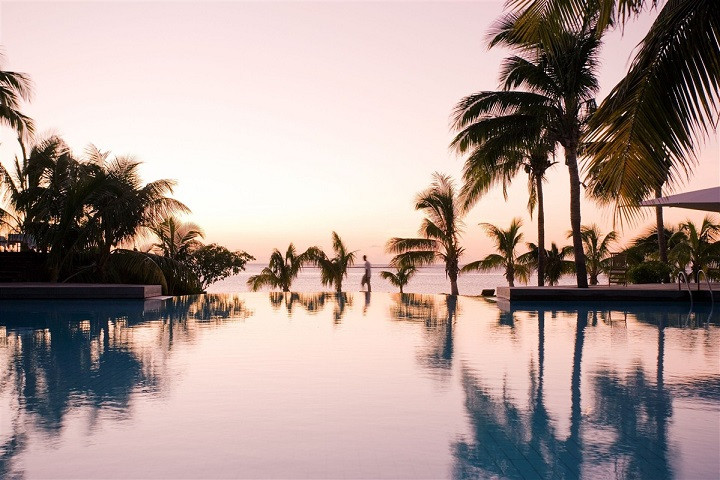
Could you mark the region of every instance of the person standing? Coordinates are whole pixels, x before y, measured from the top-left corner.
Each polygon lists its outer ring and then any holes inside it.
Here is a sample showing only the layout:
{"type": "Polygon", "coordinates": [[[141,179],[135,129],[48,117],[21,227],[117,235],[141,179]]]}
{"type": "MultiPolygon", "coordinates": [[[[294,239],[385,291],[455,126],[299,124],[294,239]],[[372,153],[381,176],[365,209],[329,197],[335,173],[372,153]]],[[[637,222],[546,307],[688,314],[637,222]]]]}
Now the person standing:
{"type": "Polygon", "coordinates": [[[361,286],[363,286],[367,283],[367,291],[370,292],[371,290],[370,277],[371,279],[371,265],[369,261],[367,260],[367,256],[363,255],[364,264],[365,272],[363,277],[362,278],[361,282],[361,286]]]}

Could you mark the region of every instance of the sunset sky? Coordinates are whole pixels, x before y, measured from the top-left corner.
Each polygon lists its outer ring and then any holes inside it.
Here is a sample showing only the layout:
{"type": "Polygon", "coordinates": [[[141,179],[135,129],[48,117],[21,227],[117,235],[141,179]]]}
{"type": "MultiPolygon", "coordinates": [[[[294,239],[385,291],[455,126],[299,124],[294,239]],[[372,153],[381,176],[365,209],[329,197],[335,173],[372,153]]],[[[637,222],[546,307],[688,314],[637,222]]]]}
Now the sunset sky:
{"type": "MultiPolygon", "coordinates": [[[[349,247],[377,262],[386,261],[383,246],[391,236],[414,236],[422,216],[413,210],[415,193],[427,187],[435,170],[459,179],[463,161],[448,150],[450,140],[449,117],[455,102],[469,93],[497,88],[500,61],[508,52],[500,49],[486,50],[486,32],[502,10],[502,2],[132,2],[3,2],[0,7],[0,41],[6,57],[4,69],[29,73],[35,85],[35,95],[24,111],[36,121],[38,133],[59,132],[79,155],[90,142],[117,155],[131,154],[144,163],[142,172],[146,181],[169,177],[179,182],[174,195],[193,210],[189,219],[205,227],[206,240],[249,252],[264,262],[274,247],[284,250],[291,240],[300,250],[314,244],[330,249],[330,232],[335,229],[349,247]]],[[[513,216],[524,217],[526,240],[536,242],[536,224],[527,213],[527,178],[518,176],[506,203],[499,188],[482,199],[466,218],[465,262],[490,254],[491,244],[477,224],[486,221],[506,228],[513,216]]],[[[652,13],[606,38],[600,71],[600,101],[626,72],[632,50],[650,26],[652,13]]],[[[560,163],[550,172],[546,200],[548,242],[568,243],[569,209],[567,169],[560,163]]],[[[698,169],[683,191],[720,185],[720,155],[717,134],[702,147],[698,169]]],[[[612,228],[611,212],[584,201],[583,223],[597,222],[605,232],[612,228]]],[[[704,217],[700,212],[672,209],[666,212],[667,223],[704,217]]],[[[5,132],[0,150],[3,163],[14,155],[13,138],[5,132]]],[[[652,222],[650,209],[645,221],[622,232],[626,240],[652,222]]]]}

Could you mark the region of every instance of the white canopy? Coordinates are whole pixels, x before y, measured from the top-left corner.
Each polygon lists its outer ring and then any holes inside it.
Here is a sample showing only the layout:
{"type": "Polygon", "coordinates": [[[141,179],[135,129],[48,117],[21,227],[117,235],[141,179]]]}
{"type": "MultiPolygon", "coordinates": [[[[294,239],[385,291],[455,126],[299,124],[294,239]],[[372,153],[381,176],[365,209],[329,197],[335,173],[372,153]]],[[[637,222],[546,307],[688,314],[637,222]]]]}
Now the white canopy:
{"type": "Polygon", "coordinates": [[[641,206],[651,206],[674,207],[715,212],[720,212],[720,187],[713,187],[711,188],[672,195],[655,199],[647,200],[640,203],[641,206]]]}

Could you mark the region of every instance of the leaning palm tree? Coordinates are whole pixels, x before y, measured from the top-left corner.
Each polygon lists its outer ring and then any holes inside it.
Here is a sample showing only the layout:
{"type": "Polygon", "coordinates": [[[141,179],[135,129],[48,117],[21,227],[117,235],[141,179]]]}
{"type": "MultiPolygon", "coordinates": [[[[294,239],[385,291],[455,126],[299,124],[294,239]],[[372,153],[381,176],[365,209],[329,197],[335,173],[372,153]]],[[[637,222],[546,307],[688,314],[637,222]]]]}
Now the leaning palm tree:
{"type": "Polygon", "coordinates": [[[381,271],[379,276],[389,281],[393,285],[399,288],[401,294],[404,294],[403,289],[410,279],[417,271],[417,267],[410,265],[398,265],[396,271],[397,272],[385,271],[381,271]]]}
{"type": "Polygon", "coordinates": [[[465,211],[456,193],[453,181],[449,176],[435,172],[433,176],[433,181],[428,189],[417,194],[415,209],[424,212],[426,216],[418,232],[422,238],[401,238],[397,237],[390,239],[386,245],[386,250],[397,255],[391,260],[391,265],[400,267],[405,266],[413,266],[418,267],[432,264],[437,260],[443,261],[445,265],[445,271],[450,280],[451,290],[451,295],[458,295],[457,277],[460,271],[459,260],[464,250],[459,244],[462,225],[462,221],[465,211]]]}
{"type": "Polygon", "coordinates": [[[563,148],[570,178],[570,218],[576,255],[577,283],[578,287],[587,287],[587,279],[582,251],[580,197],[580,179],[577,159],[583,133],[595,106],[594,97],[599,85],[595,73],[600,42],[594,34],[594,22],[588,21],[576,28],[563,29],[552,35],[524,42],[514,33],[515,17],[507,16],[499,25],[491,45],[506,45],[517,53],[504,61],[501,74],[502,91],[476,93],[465,98],[456,106],[455,128],[460,131],[454,142],[460,145],[479,145],[496,134],[500,125],[513,121],[521,126],[513,130],[520,136],[518,140],[530,145],[537,142],[539,132],[545,129],[547,133],[542,137],[563,148]]]}
{"type": "Polygon", "coordinates": [[[201,227],[192,222],[182,222],[176,216],[172,215],[165,218],[157,224],[149,227],[149,230],[157,237],[158,242],[153,245],[163,256],[182,261],[186,260],[192,251],[203,245],[199,239],[204,237],[204,233],[201,227]]]}
{"type": "Polygon", "coordinates": [[[293,244],[291,242],[284,257],[280,251],[275,249],[271,255],[268,267],[263,268],[260,274],[251,276],[247,279],[247,284],[252,291],[256,291],[263,287],[280,288],[284,292],[289,292],[293,281],[305,264],[311,262],[313,254],[319,251],[317,247],[313,247],[298,255],[293,244]]]}
{"type": "MultiPolygon", "coordinates": [[[[617,235],[615,231],[611,231],[603,237],[599,228],[595,223],[588,226],[583,225],[581,230],[585,256],[590,285],[598,285],[598,276],[603,269],[604,262],[610,254],[610,245],[617,240],[617,235]]],[[[568,239],[572,233],[569,231],[568,239]]]]}
{"type": "Polygon", "coordinates": [[[354,264],[355,256],[355,251],[348,251],[337,233],[333,231],[332,233],[333,249],[335,256],[331,258],[317,247],[309,249],[308,255],[311,262],[315,263],[321,270],[321,280],[322,284],[330,287],[335,286],[336,292],[341,293],[342,289],[342,282],[348,273],[348,268],[354,264]]]}
{"type": "Polygon", "coordinates": [[[526,284],[529,277],[530,269],[527,263],[520,262],[516,250],[518,244],[522,241],[523,235],[520,231],[522,224],[521,218],[514,218],[506,231],[493,225],[486,223],[481,224],[495,244],[496,248],[499,253],[487,255],[484,259],[470,263],[464,266],[462,270],[464,272],[481,270],[479,271],[484,271],[496,269],[502,267],[505,271],[504,275],[510,287],[514,287],[514,282],[516,278],[526,284]]]}

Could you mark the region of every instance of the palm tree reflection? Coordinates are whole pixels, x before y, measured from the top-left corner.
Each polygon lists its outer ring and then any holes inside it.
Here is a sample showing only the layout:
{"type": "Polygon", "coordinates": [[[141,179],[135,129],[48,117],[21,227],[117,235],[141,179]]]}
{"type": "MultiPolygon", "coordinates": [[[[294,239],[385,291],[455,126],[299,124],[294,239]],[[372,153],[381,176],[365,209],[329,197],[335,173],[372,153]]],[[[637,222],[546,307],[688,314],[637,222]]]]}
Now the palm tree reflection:
{"type": "Polygon", "coordinates": [[[4,301],[0,303],[0,332],[5,332],[2,344],[4,365],[0,365],[0,396],[11,399],[11,411],[2,413],[11,419],[12,434],[2,437],[5,443],[0,445],[0,478],[19,473],[13,470],[13,458],[26,447],[26,423],[31,422],[34,428],[50,436],[59,436],[64,427],[66,415],[75,408],[89,408],[90,428],[94,429],[101,409],[104,417],[115,419],[127,418],[131,414],[129,407],[133,393],[156,394],[162,389],[163,355],[150,354],[134,336],[134,329],[150,327],[158,333],[149,340],[156,341],[168,352],[180,331],[184,340],[192,340],[196,331],[196,324],[233,318],[247,318],[250,314],[240,297],[204,295],[192,297],[177,297],[162,303],[158,301],[83,301],[63,302],[35,301],[29,309],[27,302],[4,301]]]}
{"type": "Polygon", "coordinates": [[[272,308],[279,309],[284,303],[288,316],[292,316],[296,305],[301,306],[304,310],[310,314],[315,314],[321,312],[329,301],[333,303],[333,319],[336,324],[340,323],[345,313],[346,308],[352,306],[353,302],[353,295],[344,292],[338,293],[311,293],[269,292],[269,298],[272,308]]]}
{"type": "Polygon", "coordinates": [[[561,435],[546,407],[544,393],[545,359],[545,310],[537,310],[538,332],[537,366],[531,361],[529,401],[521,406],[506,393],[506,389],[488,388],[469,367],[462,365],[461,379],[465,395],[465,407],[470,417],[472,432],[471,437],[452,443],[455,459],[453,471],[454,478],[571,478],[616,475],[620,478],[671,478],[673,474],[671,467],[667,426],[672,413],[672,398],[664,383],[664,323],[658,324],[657,378],[653,385],[640,365],[624,378],[610,367],[601,367],[590,377],[590,396],[582,401],[583,353],[585,340],[589,320],[597,317],[596,312],[578,308],[577,312],[570,384],[570,423],[568,436],[561,435]]]}

